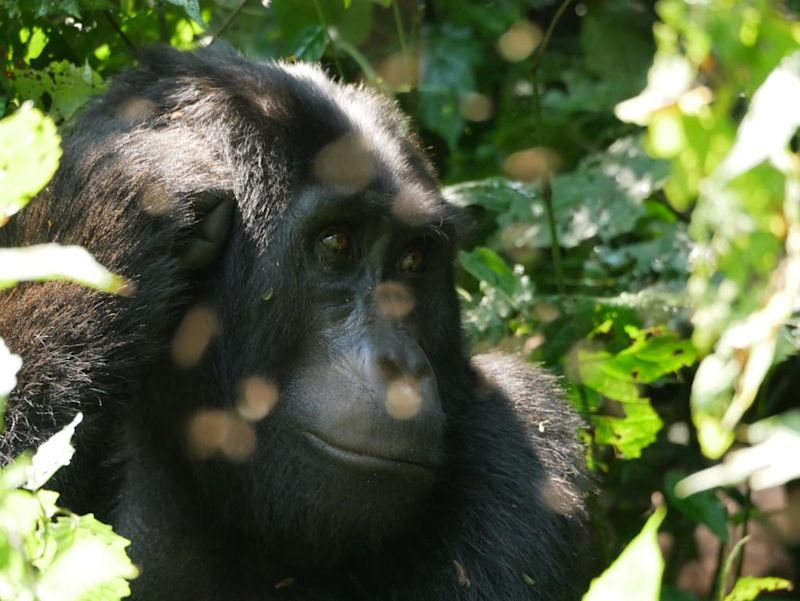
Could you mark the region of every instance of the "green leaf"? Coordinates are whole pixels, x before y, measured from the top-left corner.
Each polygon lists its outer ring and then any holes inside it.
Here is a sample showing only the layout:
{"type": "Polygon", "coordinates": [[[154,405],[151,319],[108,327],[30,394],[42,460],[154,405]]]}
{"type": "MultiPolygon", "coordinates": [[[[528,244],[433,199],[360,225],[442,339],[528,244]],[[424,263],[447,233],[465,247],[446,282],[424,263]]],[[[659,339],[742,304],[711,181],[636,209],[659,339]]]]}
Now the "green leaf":
{"type": "Polygon", "coordinates": [[[59,144],[60,140],[54,122],[27,103],[12,116],[0,121],[0,225],[24,206],[50,179],[57,168],[61,152],[59,144]]]}
{"type": "Polygon", "coordinates": [[[622,403],[627,417],[622,418],[613,416],[591,415],[590,420],[595,430],[595,441],[599,444],[611,445],[626,459],[634,459],[640,457],[643,449],[655,442],[658,433],[664,424],[647,399],[643,399],[635,403],[622,403]]]}
{"type": "Polygon", "coordinates": [[[648,520],[639,535],[634,538],[609,568],[599,577],[593,580],[589,590],[583,597],[584,601],[658,601],[664,564],[657,540],[657,531],[666,514],[666,509],[660,506],[648,520]]]}
{"type": "Polygon", "coordinates": [[[205,28],[206,25],[200,13],[199,0],[165,0],[170,4],[183,8],[188,16],[205,28]]]}
{"type": "Polygon", "coordinates": [[[72,421],[40,446],[32,457],[27,476],[27,481],[21,486],[33,491],[38,490],[50,479],[57,470],[69,464],[75,452],[71,442],[77,426],[83,420],[83,415],[79,412],[72,421]]]}
{"type": "Polygon", "coordinates": [[[792,583],[785,579],[773,577],[742,577],[736,583],[732,591],[725,597],[725,601],[753,601],[759,596],[761,592],[770,592],[784,590],[792,590],[792,583]]]}
{"type": "Polygon", "coordinates": [[[18,355],[11,353],[0,337],[0,417],[1,419],[5,406],[5,400],[7,396],[16,385],[16,374],[22,366],[22,359],[18,355]]]}
{"type": "Polygon", "coordinates": [[[675,486],[686,474],[672,470],[666,473],[664,484],[664,490],[670,505],[676,508],[694,522],[706,525],[722,542],[727,543],[729,537],[727,519],[727,511],[715,494],[711,490],[695,494],[685,498],[678,497],[675,493],[675,486]]]}
{"type": "Polygon", "coordinates": [[[446,25],[438,28],[426,30],[425,49],[426,63],[420,88],[419,117],[422,123],[427,129],[440,135],[446,142],[452,151],[456,148],[466,123],[459,109],[459,98],[461,94],[476,90],[475,68],[481,59],[480,47],[469,29],[446,25]]]}
{"type": "Polygon", "coordinates": [[[493,287],[499,289],[511,299],[517,290],[518,286],[518,281],[512,270],[504,260],[494,251],[485,247],[478,247],[471,251],[459,251],[459,260],[464,269],[480,281],[486,282],[493,287]]]}
{"type": "Polygon", "coordinates": [[[125,285],[125,280],[104,268],[83,248],[76,246],[63,246],[56,244],[42,244],[20,248],[0,249],[0,290],[12,286],[21,281],[42,281],[65,280],[109,292],[121,292],[125,285]]]}
{"type": "Polygon", "coordinates": [[[46,100],[50,99],[49,113],[56,121],[61,122],[69,119],[94,95],[104,89],[102,78],[87,63],[83,66],[77,66],[65,60],[50,63],[46,69],[16,69],[13,84],[16,94],[22,98],[33,99],[40,108],[46,106],[46,100]]]}
{"type": "Polygon", "coordinates": [[[460,207],[479,206],[497,213],[504,213],[509,211],[514,203],[521,200],[531,206],[536,202],[541,202],[541,197],[537,190],[523,183],[499,177],[493,177],[481,180],[464,182],[444,188],[443,192],[449,201],[460,207]]]}
{"type": "Polygon", "coordinates": [[[290,47],[295,49],[292,52],[297,59],[309,62],[315,62],[321,59],[330,41],[326,28],[319,25],[314,25],[302,30],[297,34],[296,39],[290,43],[290,47]]]}
{"type": "Polygon", "coordinates": [[[60,517],[48,527],[48,552],[35,563],[42,572],[36,589],[40,597],[49,601],[70,601],[75,600],[110,601],[119,599],[130,594],[129,579],[136,577],[138,571],[127,556],[125,549],[129,544],[127,540],[113,533],[111,527],[101,523],[90,514],[83,516],[72,516],[60,517]]]}
{"type": "MultiPolygon", "coordinates": [[[[554,211],[559,244],[562,248],[573,248],[592,238],[608,241],[633,231],[646,212],[645,201],[663,187],[668,165],[652,159],[645,154],[637,138],[629,137],[618,140],[604,152],[592,155],[583,161],[575,171],[555,176],[552,182],[554,211]]],[[[446,189],[447,197],[460,206],[480,206],[499,214],[497,222],[517,248],[521,247],[533,249],[549,248],[551,243],[544,200],[534,186],[497,178],[459,184],[446,189]]]]}

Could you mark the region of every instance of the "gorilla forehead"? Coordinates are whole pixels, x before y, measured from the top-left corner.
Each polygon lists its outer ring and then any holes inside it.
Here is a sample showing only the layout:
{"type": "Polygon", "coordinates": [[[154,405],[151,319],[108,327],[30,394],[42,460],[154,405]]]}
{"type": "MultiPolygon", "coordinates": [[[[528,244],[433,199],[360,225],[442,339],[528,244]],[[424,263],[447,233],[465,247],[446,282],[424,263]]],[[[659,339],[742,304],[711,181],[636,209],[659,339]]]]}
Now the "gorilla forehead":
{"type": "MultiPolygon", "coordinates": [[[[381,201],[399,218],[416,222],[432,222],[456,219],[454,211],[441,197],[433,169],[409,132],[405,117],[398,111],[394,101],[362,85],[342,85],[329,79],[320,68],[304,63],[271,62],[256,64],[223,47],[187,54],[160,47],[143,54],[140,68],[121,77],[101,102],[101,110],[131,130],[133,154],[143,149],[164,166],[183,161],[189,164],[220,164],[228,172],[246,227],[276,222],[276,217],[311,185],[329,197],[367,198],[381,201]],[[198,135],[205,143],[197,144],[198,135]],[[129,117],[144,116],[138,121],[129,117]]],[[[161,167],[161,177],[167,181],[191,170],[161,167]]],[[[207,168],[202,167],[190,176],[200,180],[207,168]]],[[[166,188],[193,188],[184,183],[166,188]]],[[[267,232],[259,231],[258,239],[268,239],[267,232]]],[[[198,181],[193,187],[204,188],[204,182],[198,181]]]]}

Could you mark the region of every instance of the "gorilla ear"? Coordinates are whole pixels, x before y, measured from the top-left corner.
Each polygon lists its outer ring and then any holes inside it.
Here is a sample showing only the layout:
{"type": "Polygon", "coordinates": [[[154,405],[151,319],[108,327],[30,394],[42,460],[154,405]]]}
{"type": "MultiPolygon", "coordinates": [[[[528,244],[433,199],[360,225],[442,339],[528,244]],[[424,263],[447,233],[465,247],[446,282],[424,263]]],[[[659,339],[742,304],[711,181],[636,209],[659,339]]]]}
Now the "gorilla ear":
{"type": "Polygon", "coordinates": [[[193,271],[205,268],[216,258],[221,254],[228,236],[236,204],[233,192],[229,190],[212,189],[203,192],[193,197],[190,202],[195,215],[194,223],[185,236],[175,244],[175,255],[183,267],[193,271]]]}

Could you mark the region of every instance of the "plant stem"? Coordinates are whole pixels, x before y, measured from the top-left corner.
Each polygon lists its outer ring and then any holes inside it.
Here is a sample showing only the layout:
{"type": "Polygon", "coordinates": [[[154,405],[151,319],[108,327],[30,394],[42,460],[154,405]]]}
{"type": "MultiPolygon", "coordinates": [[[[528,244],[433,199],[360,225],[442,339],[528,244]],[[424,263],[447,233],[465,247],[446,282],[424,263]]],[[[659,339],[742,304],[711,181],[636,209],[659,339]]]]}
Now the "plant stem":
{"type": "Polygon", "coordinates": [[[337,40],[333,40],[330,34],[330,27],[320,4],[318,0],[313,0],[314,6],[321,24],[325,29],[329,40],[334,44],[333,60],[340,79],[345,80],[345,76],[343,68],[340,62],[336,51],[338,47],[337,40]]]}
{"type": "Polygon", "coordinates": [[[240,4],[233,10],[219,29],[212,37],[212,42],[215,40],[225,32],[239,14],[243,8],[247,1],[248,0],[242,0],[240,4]]]}

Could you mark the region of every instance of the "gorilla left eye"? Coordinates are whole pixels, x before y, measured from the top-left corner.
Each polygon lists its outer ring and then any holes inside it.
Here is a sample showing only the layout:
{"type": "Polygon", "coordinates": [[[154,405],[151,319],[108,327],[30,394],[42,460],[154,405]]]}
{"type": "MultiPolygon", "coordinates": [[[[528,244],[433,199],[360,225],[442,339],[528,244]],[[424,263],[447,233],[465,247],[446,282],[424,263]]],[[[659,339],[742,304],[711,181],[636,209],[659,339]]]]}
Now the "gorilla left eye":
{"type": "Polygon", "coordinates": [[[338,262],[347,261],[353,257],[354,253],[354,246],[350,236],[346,230],[341,227],[335,226],[327,229],[322,233],[319,239],[319,244],[328,256],[328,258],[333,259],[338,262]]]}
{"type": "Polygon", "coordinates": [[[405,253],[402,257],[399,264],[401,270],[408,272],[415,273],[421,272],[425,265],[425,255],[422,249],[418,248],[413,248],[405,253]]]}

